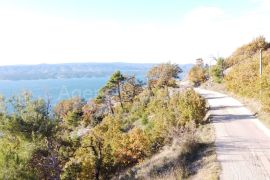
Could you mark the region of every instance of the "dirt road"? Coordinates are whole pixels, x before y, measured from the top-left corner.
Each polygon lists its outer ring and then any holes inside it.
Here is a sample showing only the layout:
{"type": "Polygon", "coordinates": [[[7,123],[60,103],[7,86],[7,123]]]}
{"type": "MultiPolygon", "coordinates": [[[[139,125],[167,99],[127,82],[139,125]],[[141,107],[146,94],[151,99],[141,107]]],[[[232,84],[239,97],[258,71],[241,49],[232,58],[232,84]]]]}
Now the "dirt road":
{"type": "Polygon", "coordinates": [[[216,133],[216,141],[215,139],[218,160],[221,164],[222,171],[220,177],[221,180],[259,180],[270,179],[270,133],[269,129],[262,125],[260,121],[253,116],[251,112],[247,109],[238,101],[226,95],[219,93],[201,89],[194,89],[199,93],[206,98],[211,108],[210,112],[214,125],[216,133]]]}

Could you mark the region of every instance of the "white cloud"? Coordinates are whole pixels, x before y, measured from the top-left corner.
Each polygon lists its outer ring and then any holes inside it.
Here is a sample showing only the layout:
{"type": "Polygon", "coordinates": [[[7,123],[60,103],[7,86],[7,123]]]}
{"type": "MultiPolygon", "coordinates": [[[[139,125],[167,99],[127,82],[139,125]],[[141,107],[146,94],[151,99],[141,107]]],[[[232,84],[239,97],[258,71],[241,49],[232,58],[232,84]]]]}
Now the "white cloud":
{"type": "Polygon", "coordinates": [[[268,0],[251,0],[252,2],[257,3],[258,7],[258,10],[263,11],[269,11],[270,9],[270,1],[268,0]]]}
{"type": "Polygon", "coordinates": [[[236,17],[216,7],[205,7],[193,10],[186,19],[186,23],[182,25],[184,28],[183,33],[186,33],[186,36],[190,38],[189,44],[193,44],[193,54],[198,57],[202,57],[208,59],[212,56],[223,56],[227,57],[238,47],[245,43],[249,42],[254,38],[260,35],[265,36],[269,41],[270,24],[267,23],[270,17],[270,11],[265,11],[265,9],[262,9],[262,2],[260,2],[256,8],[249,12],[240,15],[236,17]]]}
{"type": "Polygon", "coordinates": [[[140,62],[162,62],[169,61],[181,63],[193,62],[195,58],[215,55],[227,56],[238,46],[249,41],[253,38],[259,35],[264,35],[269,39],[270,26],[268,23],[270,12],[266,11],[263,5],[266,1],[261,1],[257,7],[252,11],[238,17],[233,17],[220,8],[214,7],[203,7],[197,8],[187,14],[182,21],[172,24],[130,24],[108,21],[83,20],[67,19],[59,17],[49,16],[17,9],[0,9],[0,65],[6,64],[43,63],[54,63],[92,61],[117,61],[140,62]]]}

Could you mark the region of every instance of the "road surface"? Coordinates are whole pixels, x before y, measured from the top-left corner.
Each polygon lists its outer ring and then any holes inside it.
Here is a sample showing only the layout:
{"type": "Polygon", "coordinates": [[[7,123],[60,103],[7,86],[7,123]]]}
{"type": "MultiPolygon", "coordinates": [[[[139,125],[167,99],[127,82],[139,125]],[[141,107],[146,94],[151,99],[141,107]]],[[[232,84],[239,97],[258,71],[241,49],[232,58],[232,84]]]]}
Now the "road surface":
{"type": "Polygon", "coordinates": [[[207,100],[210,106],[210,114],[215,128],[216,136],[215,144],[216,144],[217,157],[222,169],[220,177],[221,180],[259,180],[270,179],[270,131],[246,108],[238,101],[226,95],[212,91],[200,89],[194,89],[207,100]]]}

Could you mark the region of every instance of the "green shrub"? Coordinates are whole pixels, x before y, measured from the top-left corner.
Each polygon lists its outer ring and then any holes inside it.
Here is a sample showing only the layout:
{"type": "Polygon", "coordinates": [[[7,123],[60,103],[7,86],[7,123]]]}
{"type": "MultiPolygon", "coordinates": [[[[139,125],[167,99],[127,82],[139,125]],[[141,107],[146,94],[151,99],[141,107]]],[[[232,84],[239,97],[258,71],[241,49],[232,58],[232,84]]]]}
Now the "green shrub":
{"type": "Polygon", "coordinates": [[[211,69],[211,77],[213,77],[214,82],[219,83],[221,83],[223,80],[224,74],[223,76],[224,64],[224,59],[222,58],[218,58],[217,61],[216,65],[212,66],[211,69]]]}
{"type": "Polygon", "coordinates": [[[188,79],[196,86],[197,86],[206,81],[207,79],[206,69],[205,69],[201,66],[195,65],[195,66],[191,68],[188,74],[188,79]]]}
{"type": "Polygon", "coordinates": [[[199,95],[193,90],[188,90],[179,96],[178,107],[180,110],[182,123],[185,124],[189,122],[193,121],[197,124],[202,122],[206,114],[206,102],[204,98],[199,95]]]}

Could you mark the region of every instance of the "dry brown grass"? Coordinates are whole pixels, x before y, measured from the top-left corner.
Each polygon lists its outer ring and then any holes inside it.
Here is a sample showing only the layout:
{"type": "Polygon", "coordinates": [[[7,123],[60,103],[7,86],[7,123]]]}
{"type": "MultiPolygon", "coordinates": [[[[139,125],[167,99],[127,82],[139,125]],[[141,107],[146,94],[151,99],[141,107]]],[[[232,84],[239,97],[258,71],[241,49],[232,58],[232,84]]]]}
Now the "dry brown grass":
{"type": "Polygon", "coordinates": [[[214,143],[215,139],[215,135],[214,128],[212,124],[206,124],[203,126],[201,126],[197,132],[199,136],[201,139],[200,140],[202,143],[207,145],[198,152],[198,157],[197,161],[193,162],[192,165],[194,169],[195,173],[188,179],[192,179],[197,180],[197,179],[204,180],[215,180],[219,179],[220,169],[220,165],[218,161],[217,162],[217,157],[214,143]]]}
{"type": "Polygon", "coordinates": [[[154,156],[126,172],[119,177],[114,179],[154,179],[163,180],[196,179],[218,179],[219,171],[219,165],[216,157],[214,143],[214,130],[211,124],[207,124],[201,125],[197,128],[194,127],[190,128],[186,131],[172,131],[171,135],[173,139],[171,144],[164,147],[163,150],[154,156]]]}

